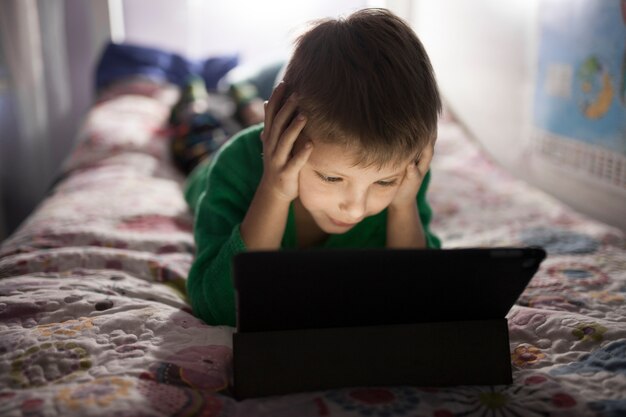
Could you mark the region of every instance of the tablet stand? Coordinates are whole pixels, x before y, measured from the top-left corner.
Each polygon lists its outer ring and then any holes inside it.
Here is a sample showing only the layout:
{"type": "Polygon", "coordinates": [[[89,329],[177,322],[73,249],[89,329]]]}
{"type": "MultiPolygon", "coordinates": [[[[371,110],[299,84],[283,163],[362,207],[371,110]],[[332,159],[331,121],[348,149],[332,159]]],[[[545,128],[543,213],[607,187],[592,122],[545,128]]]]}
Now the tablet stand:
{"type": "Polygon", "coordinates": [[[430,323],[277,331],[234,333],[233,340],[235,395],[238,399],[358,386],[386,386],[409,385],[426,387],[460,385],[487,385],[510,384],[512,380],[507,320],[501,319],[430,323]]]}

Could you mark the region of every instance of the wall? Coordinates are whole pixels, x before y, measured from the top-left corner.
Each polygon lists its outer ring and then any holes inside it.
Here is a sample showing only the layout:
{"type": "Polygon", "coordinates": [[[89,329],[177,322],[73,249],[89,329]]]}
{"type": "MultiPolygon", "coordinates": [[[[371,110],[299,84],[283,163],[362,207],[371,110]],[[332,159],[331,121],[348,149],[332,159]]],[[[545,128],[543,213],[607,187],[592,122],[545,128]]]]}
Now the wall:
{"type": "Polygon", "coordinates": [[[431,57],[441,90],[451,108],[470,132],[499,163],[515,175],[541,188],[577,210],[605,222],[626,230],[626,190],[602,185],[585,175],[577,175],[538,156],[533,138],[533,95],[535,86],[539,33],[540,2],[520,0],[499,1],[495,0],[442,0],[436,1],[418,0],[413,7],[411,20],[431,57]]]}
{"type": "MultiPolygon", "coordinates": [[[[386,3],[411,20],[430,53],[442,91],[451,107],[470,131],[499,162],[514,174],[542,188],[578,210],[626,230],[625,192],[601,186],[583,176],[573,176],[556,165],[537,157],[531,140],[533,90],[535,83],[539,2],[519,0],[472,0],[407,1],[395,0],[386,3]]],[[[24,127],[19,125],[21,103],[17,91],[21,88],[8,71],[7,52],[0,46],[0,241],[24,219],[45,194],[62,160],[72,147],[76,131],[92,99],[91,72],[102,45],[109,35],[109,2],[86,3],[80,0],[3,0],[1,13],[7,13],[16,4],[30,4],[45,11],[38,14],[43,32],[62,38],[65,45],[67,78],[66,91],[59,90],[48,72],[50,120],[50,128],[36,136],[35,153],[17,148],[24,143],[24,127]],[[55,113],[59,100],[69,103],[65,112],[55,113]]],[[[126,25],[130,41],[150,42],[179,36],[183,46],[169,45],[191,55],[204,55],[226,47],[222,41],[214,43],[207,40],[239,34],[238,42],[264,35],[261,21],[250,21],[247,33],[217,18],[221,26],[208,25],[191,30],[187,26],[193,17],[188,14],[178,19],[172,13],[166,21],[177,22],[178,30],[144,29],[131,22],[126,25]]],[[[136,1],[123,3],[128,19],[133,19],[133,10],[146,1],[136,1]]],[[[40,51],[44,64],[56,61],[56,70],[62,68],[57,55],[40,51]]],[[[255,45],[244,51],[244,57],[252,60],[263,57],[255,45]]],[[[271,35],[279,51],[287,50],[289,42],[271,35]]],[[[364,2],[355,0],[341,6],[345,12],[364,2]]],[[[6,26],[0,33],[1,44],[15,34],[7,33],[6,26]]],[[[385,5],[381,2],[366,1],[365,5],[385,5]]],[[[321,8],[333,6],[328,2],[322,2],[321,8]]],[[[161,16],[161,7],[153,7],[161,16]]]]}
{"type": "Polygon", "coordinates": [[[297,33],[298,27],[309,20],[346,13],[366,6],[368,2],[364,0],[344,0],[340,2],[333,0],[305,0],[289,2],[281,0],[233,0],[220,2],[198,1],[190,1],[183,3],[166,0],[124,0],[123,5],[125,28],[125,40],[129,42],[158,47],[179,53],[190,58],[203,58],[218,54],[238,52],[243,63],[258,65],[285,59],[291,51],[291,43],[297,33]]]}

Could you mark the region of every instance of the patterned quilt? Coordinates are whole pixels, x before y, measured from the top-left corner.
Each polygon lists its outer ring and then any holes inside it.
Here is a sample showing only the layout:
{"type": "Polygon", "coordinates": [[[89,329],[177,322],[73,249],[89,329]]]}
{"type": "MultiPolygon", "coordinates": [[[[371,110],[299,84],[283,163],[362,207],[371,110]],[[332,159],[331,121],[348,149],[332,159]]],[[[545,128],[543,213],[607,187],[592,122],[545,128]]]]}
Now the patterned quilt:
{"type": "MultiPolygon", "coordinates": [[[[435,212],[433,227],[446,248],[474,246],[542,245],[550,254],[508,316],[514,384],[507,386],[411,387],[358,387],[238,401],[231,396],[233,327],[211,327],[194,317],[184,298],[185,279],[194,254],[191,218],[182,195],[183,177],[174,169],[168,155],[166,120],[178,93],[174,87],[141,81],[120,83],[103,93],[88,114],[75,147],[50,194],[20,228],[0,246],[0,416],[374,416],[626,416],[626,257],[624,238],[619,231],[580,215],[541,192],[511,177],[479,148],[450,117],[442,117],[429,198],[435,212]]],[[[468,357],[467,361],[482,361],[482,357],[468,357]]]]}

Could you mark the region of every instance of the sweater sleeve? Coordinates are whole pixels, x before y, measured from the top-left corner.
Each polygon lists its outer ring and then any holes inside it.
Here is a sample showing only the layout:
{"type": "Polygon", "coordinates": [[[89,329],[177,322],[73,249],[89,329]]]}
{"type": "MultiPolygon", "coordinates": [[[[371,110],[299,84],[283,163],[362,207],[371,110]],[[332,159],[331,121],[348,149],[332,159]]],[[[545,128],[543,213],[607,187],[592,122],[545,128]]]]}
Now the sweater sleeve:
{"type": "Polygon", "coordinates": [[[240,233],[240,226],[255,192],[259,177],[258,166],[253,159],[260,159],[259,155],[251,144],[256,138],[249,130],[243,132],[221,148],[214,158],[203,176],[195,181],[202,181],[205,188],[198,198],[194,208],[195,213],[194,236],[196,244],[196,256],[187,279],[187,294],[194,313],[208,324],[234,326],[236,322],[235,295],[231,272],[231,263],[234,255],[246,249],[240,233]]]}

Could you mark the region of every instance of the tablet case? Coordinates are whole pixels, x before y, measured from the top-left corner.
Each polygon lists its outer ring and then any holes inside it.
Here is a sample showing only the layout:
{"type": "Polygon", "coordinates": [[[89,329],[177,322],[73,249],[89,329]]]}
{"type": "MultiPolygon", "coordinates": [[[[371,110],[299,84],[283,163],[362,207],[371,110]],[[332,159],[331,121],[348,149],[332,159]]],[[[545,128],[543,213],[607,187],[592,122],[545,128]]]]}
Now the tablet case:
{"type": "MultiPolygon", "coordinates": [[[[239,399],[354,386],[385,386],[402,385],[425,386],[510,384],[512,380],[507,321],[504,317],[536,271],[546,252],[537,248],[499,248],[493,249],[409,250],[337,250],[324,254],[308,252],[249,252],[238,255],[233,263],[238,307],[238,330],[233,336],[235,396],[239,399]],[[474,280],[487,276],[496,289],[483,287],[469,296],[475,296],[473,305],[480,304],[481,298],[487,303],[460,315],[455,307],[445,303],[436,312],[444,320],[437,320],[434,314],[416,315],[408,312],[406,303],[412,299],[405,294],[417,291],[410,273],[402,276],[409,262],[412,266],[419,260],[427,259],[425,267],[430,270],[433,286],[424,281],[425,287],[450,289],[460,279],[474,280]],[[321,278],[311,287],[306,287],[321,265],[310,263],[315,259],[328,263],[325,267],[342,264],[351,265],[356,258],[365,260],[352,270],[361,273],[369,266],[371,280],[349,277],[345,283],[336,283],[335,291],[348,283],[352,286],[352,301],[393,293],[394,284],[399,293],[389,314],[350,314],[350,308],[358,307],[360,303],[346,302],[347,287],[339,298],[327,297],[330,303],[317,309],[321,314],[312,316],[304,301],[318,301],[325,293],[310,290],[326,283],[332,287],[332,277],[321,278]],[[394,283],[387,281],[377,288],[376,274],[384,273],[402,277],[394,283]],[[257,286],[270,283],[283,286],[284,292],[277,294],[270,288],[257,286]],[[281,306],[280,298],[290,293],[294,296],[281,306]],[[502,296],[499,303],[489,301],[499,292],[502,296]],[[297,275],[289,268],[299,264],[301,272],[297,275]],[[291,310],[294,299],[301,306],[291,310]],[[264,309],[255,303],[264,299],[264,309]]],[[[425,313],[439,301],[436,297],[423,297],[431,304],[420,309],[413,300],[410,310],[425,313]]],[[[468,294],[453,290],[452,302],[466,299],[468,294]]]]}
{"type": "Polygon", "coordinates": [[[234,333],[234,381],[235,395],[238,399],[358,386],[388,386],[407,385],[428,387],[458,385],[491,385],[510,384],[512,380],[507,320],[503,319],[414,324],[242,333],[234,333]]]}

